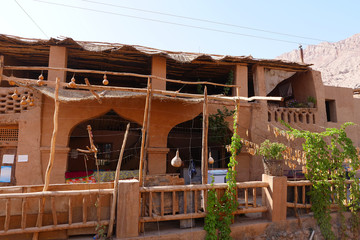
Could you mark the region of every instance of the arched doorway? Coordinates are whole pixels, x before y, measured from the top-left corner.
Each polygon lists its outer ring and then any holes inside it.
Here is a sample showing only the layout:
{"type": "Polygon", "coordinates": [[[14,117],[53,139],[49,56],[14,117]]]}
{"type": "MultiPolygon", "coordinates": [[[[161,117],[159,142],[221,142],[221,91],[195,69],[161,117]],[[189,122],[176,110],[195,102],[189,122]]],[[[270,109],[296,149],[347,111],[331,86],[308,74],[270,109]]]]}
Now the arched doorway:
{"type": "MultiPolygon", "coordinates": [[[[167,173],[179,173],[181,177],[185,178],[185,183],[189,183],[189,166],[191,169],[192,163],[196,170],[197,175],[192,177],[192,182],[201,182],[200,173],[201,175],[202,135],[202,113],[193,119],[176,125],[169,133],[168,138],[168,144],[169,152],[167,160],[167,173]],[[175,155],[177,149],[179,149],[180,158],[183,160],[183,164],[180,168],[176,168],[171,165],[171,160],[175,155]]],[[[214,159],[215,160],[214,164],[208,166],[209,169],[227,168],[228,162],[229,164],[230,154],[226,150],[226,145],[230,144],[232,132],[228,127],[224,126],[219,127],[217,124],[212,124],[210,120],[208,136],[208,143],[209,151],[214,159]]],[[[216,114],[212,115],[216,117],[216,114]]]]}
{"type": "MultiPolygon", "coordinates": [[[[129,121],[118,115],[115,111],[112,110],[103,115],[83,122],[74,127],[70,135],[69,144],[70,152],[68,157],[66,179],[84,175],[88,175],[88,172],[94,172],[97,170],[96,166],[96,162],[93,154],[86,154],[78,152],[76,149],[88,149],[85,147],[89,146],[89,138],[86,126],[91,125],[94,143],[98,149],[99,171],[105,171],[112,172],[116,170],[116,168],[126,128],[129,121]]],[[[141,137],[141,126],[134,122],[130,122],[130,129],[122,161],[121,170],[136,170],[139,166],[139,161],[141,137]]],[[[111,181],[111,179],[105,179],[107,180],[111,181]]]]}

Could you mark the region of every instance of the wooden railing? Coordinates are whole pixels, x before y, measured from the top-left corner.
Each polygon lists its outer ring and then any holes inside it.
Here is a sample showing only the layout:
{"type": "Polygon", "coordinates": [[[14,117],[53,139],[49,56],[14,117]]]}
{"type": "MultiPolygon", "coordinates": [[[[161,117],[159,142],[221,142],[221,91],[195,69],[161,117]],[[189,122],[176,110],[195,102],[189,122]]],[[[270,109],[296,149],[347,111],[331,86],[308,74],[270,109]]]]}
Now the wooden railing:
{"type": "MultiPolygon", "coordinates": [[[[290,208],[306,209],[310,210],[311,206],[312,206],[310,198],[307,194],[311,189],[312,187],[312,183],[308,180],[303,180],[301,181],[288,181],[287,184],[288,188],[287,190],[288,194],[287,199],[287,207],[290,208]]],[[[331,206],[332,208],[336,208],[337,206],[335,202],[334,194],[331,194],[330,198],[331,202],[331,206]]],[[[346,188],[347,189],[349,189],[349,185],[353,182],[351,180],[347,180],[346,182],[345,180],[346,188]]],[[[348,201],[348,197],[346,200],[346,205],[348,201]]]]}
{"type": "Polygon", "coordinates": [[[315,115],[316,109],[314,108],[295,108],[273,107],[269,107],[268,112],[268,122],[280,122],[281,120],[286,122],[290,124],[292,123],[307,124],[315,124],[316,122],[315,115]]]}
{"type": "Polygon", "coordinates": [[[110,206],[111,197],[113,193],[113,189],[90,189],[88,190],[54,191],[22,193],[8,193],[0,194],[0,201],[4,202],[0,204],[0,219],[3,219],[4,225],[0,227],[0,236],[5,235],[30,233],[70,229],[92,227],[99,225],[109,225],[109,211],[102,212],[102,205],[110,206]]]}
{"type": "MultiPolygon", "coordinates": [[[[206,200],[207,191],[210,189],[214,189],[217,191],[219,199],[227,187],[227,183],[218,183],[220,184],[192,185],[166,186],[142,187],[140,188],[141,200],[142,204],[141,207],[140,222],[150,222],[188,219],[201,218],[206,217],[206,208],[202,203],[202,199],[204,195],[206,200]]],[[[239,203],[239,207],[233,214],[257,213],[266,212],[268,207],[257,204],[257,196],[261,194],[261,189],[269,187],[269,183],[255,181],[253,182],[245,182],[237,183],[237,198],[239,203]]]]}

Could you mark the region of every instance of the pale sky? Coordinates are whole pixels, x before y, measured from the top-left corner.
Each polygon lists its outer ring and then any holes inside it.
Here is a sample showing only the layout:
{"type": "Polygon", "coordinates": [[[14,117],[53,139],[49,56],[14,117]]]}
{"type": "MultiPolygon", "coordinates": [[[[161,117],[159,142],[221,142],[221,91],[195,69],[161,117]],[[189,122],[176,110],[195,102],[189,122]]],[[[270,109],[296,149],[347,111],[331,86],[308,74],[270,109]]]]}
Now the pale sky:
{"type": "Polygon", "coordinates": [[[226,0],[220,1],[204,0],[68,0],[1,0],[0,7],[0,33],[24,37],[46,39],[51,37],[66,36],[76,40],[109,42],[139,45],[167,50],[196,52],[238,56],[245,55],[251,55],[257,58],[274,58],[283,53],[298,48],[298,42],[305,47],[309,44],[317,44],[323,41],[335,42],[346,38],[360,32],[360,1],[356,0],[341,1],[327,0],[306,0],[302,1],[284,0],[270,0],[234,1],[226,0]],[[25,10],[44,32],[39,29],[20,7],[25,10]],[[268,32],[273,32],[310,38],[310,39],[282,35],[268,32]],[[268,38],[280,40],[276,41],[263,38],[268,38]],[[207,21],[198,21],[193,18],[199,19],[207,21]],[[168,14],[184,17],[171,16],[168,14]],[[164,14],[153,13],[159,12],[164,14]]]}

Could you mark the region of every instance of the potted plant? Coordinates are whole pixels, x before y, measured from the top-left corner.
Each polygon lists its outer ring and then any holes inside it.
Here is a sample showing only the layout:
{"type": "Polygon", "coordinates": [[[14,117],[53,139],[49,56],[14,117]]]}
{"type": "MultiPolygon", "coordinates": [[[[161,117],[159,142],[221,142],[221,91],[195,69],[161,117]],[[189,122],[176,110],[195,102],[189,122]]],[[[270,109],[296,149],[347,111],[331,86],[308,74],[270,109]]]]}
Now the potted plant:
{"type": "Polygon", "coordinates": [[[286,146],[284,144],[276,142],[270,142],[269,140],[265,140],[261,145],[255,154],[263,156],[263,162],[265,174],[273,176],[283,176],[283,168],[284,162],[282,154],[282,152],[286,150],[286,146]]]}
{"type": "Polygon", "coordinates": [[[315,97],[311,96],[308,96],[307,101],[307,103],[310,108],[314,108],[316,103],[316,101],[315,97]]]}

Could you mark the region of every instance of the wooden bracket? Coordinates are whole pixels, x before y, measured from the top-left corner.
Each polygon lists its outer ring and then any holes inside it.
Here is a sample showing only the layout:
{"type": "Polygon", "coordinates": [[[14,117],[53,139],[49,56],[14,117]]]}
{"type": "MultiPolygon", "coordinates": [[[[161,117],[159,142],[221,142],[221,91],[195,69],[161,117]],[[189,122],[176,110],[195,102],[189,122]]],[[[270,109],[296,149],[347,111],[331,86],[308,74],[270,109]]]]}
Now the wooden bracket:
{"type": "MultiPolygon", "coordinates": [[[[102,101],[99,95],[100,94],[97,94],[94,90],[90,89],[90,91],[95,97],[100,104],[102,103],[102,101]]],[[[91,87],[90,83],[89,82],[88,78],[86,78],[84,79],[87,86],[91,87]]]]}

